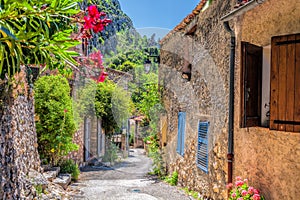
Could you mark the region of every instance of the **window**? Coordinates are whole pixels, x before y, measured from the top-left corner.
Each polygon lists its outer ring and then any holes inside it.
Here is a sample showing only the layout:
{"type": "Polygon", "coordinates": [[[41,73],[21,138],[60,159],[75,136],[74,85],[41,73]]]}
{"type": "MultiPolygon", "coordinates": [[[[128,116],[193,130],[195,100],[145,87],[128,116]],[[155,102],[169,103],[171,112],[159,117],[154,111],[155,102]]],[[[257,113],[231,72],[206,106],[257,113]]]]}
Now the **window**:
{"type": "Polygon", "coordinates": [[[208,134],[209,122],[199,122],[198,129],[198,139],[197,158],[197,166],[202,170],[207,173],[208,173],[208,134]]]}
{"type": "Polygon", "coordinates": [[[273,37],[271,43],[271,55],[267,62],[265,62],[266,57],[263,53],[264,48],[246,42],[242,42],[241,80],[242,80],[241,89],[241,127],[259,126],[263,124],[261,119],[264,114],[261,108],[270,106],[269,112],[267,113],[270,121],[268,125],[270,129],[275,130],[294,132],[300,132],[300,34],[295,34],[293,35],[273,37]],[[265,101],[265,91],[262,85],[266,85],[270,90],[270,97],[266,100],[269,102],[262,102],[262,95],[264,100],[265,101]],[[262,77],[266,77],[266,75],[270,77],[270,81],[266,82],[262,77]],[[270,62],[270,69],[264,67],[264,64],[270,62]]]}
{"type": "Polygon", "coordinates": [[[184,112],[179,112],[178,115],[178,134],[177,147],[176,151],[182,156],[184,155],[184,145],[185,139],[184,141],[185,137],[184,139],[185,133],[185,127],[186,113],[184,112]]]}
{"type": "Polygon", "coordinates": [[[271,86],[270,109],[270,129],[276,130],[296,132],[300,132],[300,33],[295,35],[281,36],[273,37],[271,45],[271,86]]]}

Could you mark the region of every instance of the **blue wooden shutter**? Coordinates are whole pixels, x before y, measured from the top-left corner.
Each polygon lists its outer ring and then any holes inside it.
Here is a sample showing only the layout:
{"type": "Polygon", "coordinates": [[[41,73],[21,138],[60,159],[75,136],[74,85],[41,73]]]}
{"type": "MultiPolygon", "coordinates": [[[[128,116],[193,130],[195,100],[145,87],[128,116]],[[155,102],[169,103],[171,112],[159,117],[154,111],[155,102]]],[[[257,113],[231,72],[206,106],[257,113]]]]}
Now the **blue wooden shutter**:
{"type": "Polygon", "coordinates": [[[209,122],[199,122],[198,131],[198,139],[197,158],[197,166],[202,170],[207,173],[208,173],[208,134],[209,122]]]}
{"type": "Polygon", "coordinates": [[[177,147],[176,151],[181,155],[183,156],[184,154],[184,143],[185,139],[184,141],[185,133],[185,127],[186,113],[184,112],[179,112],[178,115],[178,134],[177,147]]]}

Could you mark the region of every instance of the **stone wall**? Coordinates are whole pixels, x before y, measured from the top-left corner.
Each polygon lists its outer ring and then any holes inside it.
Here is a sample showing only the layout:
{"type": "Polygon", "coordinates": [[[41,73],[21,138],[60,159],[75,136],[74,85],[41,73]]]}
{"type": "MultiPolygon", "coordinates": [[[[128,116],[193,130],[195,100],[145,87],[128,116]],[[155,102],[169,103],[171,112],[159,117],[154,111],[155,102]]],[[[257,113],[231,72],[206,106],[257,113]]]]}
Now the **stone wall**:
{"type": "Polygon", "coordinates": [[[240,128],[240,101],[240,79],[241,41],[246,41],[261,46],[270,45],[272,36],[300,33],[300,0],[285,1],[267,0],[263,3],[234,20],[237,39],[236,57],[235,98],[235,126],[234,151],[235,155],[234,166],[234,175],[239,175],[249,179],[250,183],[261,190],[266,199],[298,199],[300,195],[298,188],[300,183],[299,179],[300,165],[300,134],[278,131],[272,131],[267,128],[258,127],[246,128],[240,128]]]}
{"type": "Polygon", "coordinates": [[[77,144],[79,148],[77,151],[73,151],[68,154],[67,159],[71,159],[80,166],[82,166],[84,163],[84,125],[82,122],[79,127],[77,131],[75,133],[73,137],[73,143],[77,144]]]}
{"type": "Polygon", "coordinates": [[[163,148],[164,152],[164,158],[169,174],[176,170],[179,174],[178,179],[179,185],[200,192],[203,197],[215,199],[227,199],[226,183],[227,177],[227,136],[228,106],[229,54],[230,35],[226,32],[220,19],[225,13],[229,12],[230,8],[230,4],[226,1],[213,1],[209,8],[199,14],[191,23],[196,25],[197,29],[194,35],[184,35],[191,26],[187,26],[185,30],[173,33],[163,40],[161,51],[161,59],[159,79],[163,88],[162,93],[164,103],[167,113],[168,128],[167,135],[167,145],[163,148]],[[198,125],[199,120],[205,120],[210,122],[209,131],[209,160],[208,173],[203,172],[196,164],[198,125]],[[178,113],[180,110],[186,112],[186,121],[184,153],[183,157],[176,153],[177,139],[178,113]],[[182,78],[182,74],[188,62],[192,66],[190,82],[186,79],[182,78]]]}
{"type": "Polygon", "coordinates": [[[2,82],[0,86],[1,87],[0,116],[1,120],[0,151],[0,199],[32,199],[37,195],[34,188],[28,179],[28,174],[31,169],[38,171],[40,171],[40,162],[37,147],[37,139],[35,130],[34,113],[34,101],[32,89],[28,87],[25,72],[15,75],[15,80],[10,82],[12,83],[11,88],[7,82],[2,82]]]}

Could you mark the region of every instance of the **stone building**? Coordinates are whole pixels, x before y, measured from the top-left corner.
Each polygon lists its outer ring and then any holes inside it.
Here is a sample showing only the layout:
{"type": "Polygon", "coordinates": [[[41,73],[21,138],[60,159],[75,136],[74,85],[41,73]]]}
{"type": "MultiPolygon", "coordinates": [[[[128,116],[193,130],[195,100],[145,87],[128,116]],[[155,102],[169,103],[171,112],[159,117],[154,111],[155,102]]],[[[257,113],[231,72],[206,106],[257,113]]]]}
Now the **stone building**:
{"type": "Polygon", "coordinates": [[[190,14],[161,41],[161,58],[159,78],[162,89],[161,93],[167,113],[162,119],[164,125],[160,136],[166,167],[170,173],[176,170],[179,175],[179,184],[193,190],[200,192],[203,197],[215,199],[227,199],[226,183],[234,181],[235,175],[250,179],[248,183],[261,190],[266,199],[297,199],[299,192],[296,188],[299,183],[300,164],[299,103],[300,93],[299,89],[300,21],[300,2],[296,0],[286,2],[273,0],[250,1],[236,8],[236,0],[228,1],[218,0],[210,1],[202,0],[190,14]]]}

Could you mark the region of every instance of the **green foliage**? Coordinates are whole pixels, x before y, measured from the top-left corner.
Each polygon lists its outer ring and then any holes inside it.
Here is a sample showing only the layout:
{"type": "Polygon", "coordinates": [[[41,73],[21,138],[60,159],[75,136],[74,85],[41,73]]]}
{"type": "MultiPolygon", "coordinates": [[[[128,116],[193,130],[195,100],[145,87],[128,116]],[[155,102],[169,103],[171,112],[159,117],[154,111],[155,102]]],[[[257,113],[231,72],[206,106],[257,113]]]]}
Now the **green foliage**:
{"type": "Polygon", "coordinates": [[[113,130],[121,126],[124,120],[128,118],[131,105],[131,101],[126,91],[116,86],[116,84],[110,80],[106,80],[105,82],[98,84],[96,93],[95,98],[95,104],[96,116],[102,118],[102,125],[106,132],[107,133],[112,133],[113,130]]]}
{"type": "Polygon", "coordinates": [[[129,118],[132,104],[130,96],[128,92],[122,88],[118,86],[116,86],[113,92],[112,99],[112,111],[114,119],[118,127],[121,127],[125,121],[129,118]]]}
{"type": "Polygon", "coordinates": [[[60,167],[60,172],[63,173],[67,173],[71,174],[72,178],[72,180],[78,180],[79,174],[80,176],[80,171],[78,165],[72,160],[70,159],[62,161],[59,165],[60,167]]]}
{"type": "Polygon", "coordinates": [[[176,186],[178,181],[178,172],[176,171],[174,171],[171,176],[168,176],[164,178],[164,181],[168,183],[173,186],[176,186]]]}
{"type": "Polygon", "coordinates": [[[146,142],[148,149],[148,154],[151,159],[152,157],[153,163],[153,174],[160,176],[158,177],[163,177],[165,174],[165,169],[163,160],[161,150],[160,152],[159,145],[157,135],[156,133],[145,138],[144,141],[146,142]]]}
{"type": "Polygon", "coordinates": [[[102,127],[107,131],[105,132],[110,133],[114,130],[113,129],[117,127],[117,123],[114,119],[112,111],[112,98],[113,90],[114,92],[116,86],[115,85],[112,81],[108,80],[104,81],[106,82],[100,83],[97,86],[97,88],[95,98],[95,104],[96,116],[102,119],[102,127]]]}
{"type": "Polygon", "coordinates": [[[204,199],[199,197],[199,193],[195,191],[191,190],[190,190],[186,187],[181,190],[185,191],[186,194],[193,197],[193,198],[199,200],[201,200],[204,199]]]}
{"type": "Polygon", "coordinates": [[[75,125],[73,115],[72,101],[69,95],[70,93],[70,88],[66,78],[59,76],[44,76],[35,81],[35,109],[36,115],[38,119],[36,123],[36,128],[38,140],[38,148],[41,158],[46,160],[52,164],[56,165],[59,159],[66,155],[71,151],[79,149],[77,145],[73,144],[72,139],[73,135],[75,131],[75,125]]]}
{"type": "Polygon", "coordinates": [[[41,184],[36,185],[34,186],[38,196],[42,196],[41,195],[43,192],[43,188],[41,184]]]}
{"type": "Polygon", "coordinates": [[[95,96],[97,88],[97,85],[95,81],[91,80],[87,80],[83,85],[79,86],[78,90],[76,92],[76,97],[74,100],[74,115],[76,123],[77,124],[79,124],[83,122],[84,117],[91,116],[93,116],[95,113],[95,96]]]}
{"type": "Polygon", "coordinates": [[[3,77],[6,73],[10,76],[19,70],[20,64],[47,65],[48,68],[61,70],[68,64],[76,65],[76,61],[71,56],[78,55],[77,53],[69,50],[69,48],[78,45],[80,42],[70,39],[73,28],[71,16],[78,13],[80,10],[78,6],[79,0],[26,0],[22,1],[10,0],[1,0],[0,7],[0,76],[3,77]]]}
{"type": "Polygon", "coordinates": [[[117,153],[119,149],[115,144],[110,141],[110,142],[106,148],[105,153],[102,159],[103,162],[110,162],[111,165],[113,165],[113,164],[117,159],[118,158],[117,153]]]}

